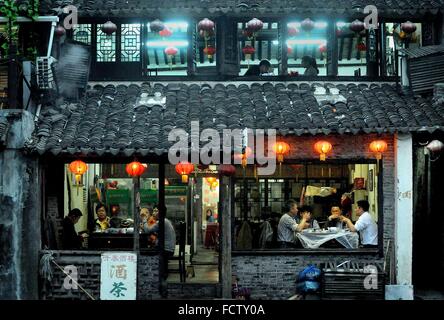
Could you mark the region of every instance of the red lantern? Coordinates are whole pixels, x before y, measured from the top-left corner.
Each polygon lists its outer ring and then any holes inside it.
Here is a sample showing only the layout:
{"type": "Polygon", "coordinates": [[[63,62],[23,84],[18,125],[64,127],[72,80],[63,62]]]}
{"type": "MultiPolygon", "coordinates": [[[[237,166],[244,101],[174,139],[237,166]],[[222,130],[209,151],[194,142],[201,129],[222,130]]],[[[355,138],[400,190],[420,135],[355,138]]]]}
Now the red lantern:
{"type": "Polygon", "coordinates": [[[263,28],[263,22],[260,20],[256,18],[251,19],[246,25],[246,28],[252,32],[255,33],[259,31],[263,28]]]}
{"type": "Polygon", "coordinates": [[[284,159],[284,155],[288,154],[290,150],[290,145],[285,142],[278,142],[273,146],[273,150],[275,151],[279,163],[282,163],[284,159]]]}
{"type": "Polygon", "coordinates": [[[204,47],[203,51],[208,57],[208,59],[212,59],[215,53],[216,53],[216,49],[213,47],[210,46],[205,48],[204,47]]]}
{"type": "Polygon", "coordinates": [[[356,33],[360,33],[361,32],[365,29],[365,25],[362,21],[356,20],[349,24],[349,26],[350,30],[356,33]]]}
{"type": "Polygon", "coordinates": [[[60,25],[58,25],[55,29],[54,33],[57,37],[61,37],[65,35],[66,33],[66,31],[64,27],[60,25]]]}
{"type": "Polygon", "coordinates": [[[227,164],[222,164],[218,166],[218,170],[221,175],[228,176],[232,176],[235,174],[236,170],[235,166],[227,164]]]}
{"type": "Polygon", "coordinates": [[[104,24],[103,24],[101,29],[105,34],[110,35],[117,31],[117,25],[110,21],[108,21],[104,24]]]}
{"type": "Polygon", "coordinates": [[[245,29],[242,32],[242,33],[246,38],[251,39],[253,36],[253,32],[251,30],[245,29]]]}
{"type": "Polygon", "coordinates": [[[77,193],[80,183],[81,176],[87,171],[88,167],[86,163],[80,160],[76,160],[72,162],[71,162],[68,167],[70,171],[71,172],[75,175],[75,179],[77,184],[77,193]]]}
{"type": "Polygon", "coordinates": [[[178,49],[174,47],[168,47],[163,51],[168,55],[169,61],[170,69],[172,69],[172,57],[174,56],[178,53],[178,49]]]}
{"type": "Polygon", "coordinates": [[[188,183],[188,175],[192,173],[194,170],[194,165],[188,162],[180,162],[175,166],[176,172],[182,176],[182,182],[184,183],[188,183]]]}
{"type": "Polygon", "coordinates": [[[290,37],[297,36],[299,34],[299,30],[295,27],[288,27],[287,30],[287,32],[290,37]]]}
{"type": "Polygon", "coordinates": [[[356,49],[360,52],[363,52],[367,50],[365,49],[367,49],[365,44],[363,43],[359,43],[356,45],[356,49]]]}
{"type": "Polygon", "coordinates": [[[320,160],[325,162],[327,153],[329,153],[332,149],[332,144],[327,141],[322,141],[322,140],[315,143],[314,148],[320,155],[320,160]]]}
{"type": "Polygon", "coordinates": [[[164,51],[167,55],[172,56],[176,55],[178,53],[178,49],[174,47],[167,47],[164,51]]]}
{"type": "Polygon", "coordinates": [[[207,18],[202,19],[204,20],[199,21],[198,26],[197,25],[198,30],[208,31],[212,31],[214,29],[215,25],[215,23],[207,18]]]}
{"type": "Polygon", "coordinates": [[[163,22],[157,19],[150,23],[150,28],[151,32],[155,32],[157,33],[165,29],[165,26],[163,22]]]}
{"type": "Polygon", "coordinates": [[[415,24],[409,21],[406,22],[401,24],[401,30],[406,33],[409,34],[413,33],[415,32],[417,28],[415,24]]]}
{"type": "Polygon", "coordinates": [[[327,52],[327,46],[324,44],[323,44],[319,46],[319,50],[321,54],[325,54],[323,53],[327,52]]]}
{"type": "Polygon", "coordinates": [[[146,168],[142,163],[135,161],[126,165],[126,171],[128,174],[129,175],[133,177],[137,177],[141,176],[144,172],[146,168]]]}
{"type": "Polygon", "coordinates": [[[369,149],[374,153],[377,160],[380,160],[382,157],[382,153],[384,153],[387,149],[387,143],[383,140],[375,140],[370,143],[369,149]]]}
{"type": "Polygon", "coordinates": [[[243,54],[244,53],[246,60],[250,60],[251,59],[251,55],[255,53],[255,48],[249,45],[246,45],[242,50],[243,54]]]}
{"type": "Polygon", "coordinates": [[[159,31],[159,35],[163,37],[170,37],[172,35],[172,31],[171,31],[167,28],[162,29],[164,30],[159,31]]]}
{"type": "Polygon", "coordinates": [[[303,20],[301,24],[301,28],[306,32],[310,32],[314,29],[315,25],[313,21],[311,19],[307,18],[308,19],[303,20]]]}
{"type": "Polygon", "coordinates": [[[293,49],[291,47],[287,47],[287,54],[290,55],[293,53],[293,49]]]}

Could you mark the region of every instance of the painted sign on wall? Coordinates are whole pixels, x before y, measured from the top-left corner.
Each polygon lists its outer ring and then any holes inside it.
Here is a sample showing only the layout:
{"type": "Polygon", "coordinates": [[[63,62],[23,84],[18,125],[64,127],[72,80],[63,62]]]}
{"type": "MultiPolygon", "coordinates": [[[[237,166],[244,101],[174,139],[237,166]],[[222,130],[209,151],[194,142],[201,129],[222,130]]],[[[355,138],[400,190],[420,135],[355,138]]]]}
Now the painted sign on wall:
{"type": "Polygon", "coordinates": [[[124,252],[111,252],[109,253],[102,253],[101,258],[101,275],[100,298],[102,300],[136,300],[137,257],[136,254],[124,252]]]}

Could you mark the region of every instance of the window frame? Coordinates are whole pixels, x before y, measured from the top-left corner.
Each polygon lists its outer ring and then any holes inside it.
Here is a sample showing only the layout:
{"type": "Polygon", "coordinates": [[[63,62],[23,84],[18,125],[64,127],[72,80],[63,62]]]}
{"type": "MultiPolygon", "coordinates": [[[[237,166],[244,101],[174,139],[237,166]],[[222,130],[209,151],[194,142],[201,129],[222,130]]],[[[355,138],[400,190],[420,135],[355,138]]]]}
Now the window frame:
{"type": "MultiPolygon", "coordinates": [[[[384,159],[380,159],[378,166],[378,172],[376,173],[378,184],[373,186],[377,191],[378,197],[377,201],[378,209],[378,219],[377,223],[378,229],[378,248],[359,248],[355,249],[339,248],[318,248],[314,249],[302,248],[283,249],[277,248],[263,249],[239,250],[234,247],[235,240],[235,208],[236,204],[235,197],[235,185],[237,180],[242,180],[244,177],[233,177],[231,183],[232,191],[231,198],[233,199],[231,202],[231,251],[234,256],[249,255],[337,255],[376,255],[383,257],[384,244],[384,240],[383,236],[384,232],[384,178],[383,163],[384,159]]],[[[360,158],[351,158],[347,159],[328,159],[324,161],[310,159],[292,160],[294,159],[285,160],[284,164],[303,164],[304,166],[312,164],[317,165],[321,164],[326,165],[367,164],[377,164],[376,159],[360,158]]],[[[299,178],[300,181],[306,178],[299,178]]],[[[307,181],[311,178],[307,177],[307,181]]]]}

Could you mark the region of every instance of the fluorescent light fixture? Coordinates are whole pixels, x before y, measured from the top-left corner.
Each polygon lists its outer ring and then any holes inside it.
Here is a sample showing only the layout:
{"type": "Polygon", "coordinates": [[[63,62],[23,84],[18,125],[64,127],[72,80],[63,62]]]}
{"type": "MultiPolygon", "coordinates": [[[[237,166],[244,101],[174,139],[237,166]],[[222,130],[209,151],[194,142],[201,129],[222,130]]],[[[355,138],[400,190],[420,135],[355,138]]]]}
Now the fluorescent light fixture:
{"type": "MultiPolygon", "coordinates": [[[[187,30],[188,26],[188,23],[184,21],[173,21],[169,22],[164,22],[164,24],[167,28],[171,30],[172,29],[187,30]]],[[[150,25],[150,23],[147,23],[148,28],[150,25]]]]}
{"type": "Polygon", "coordinates": [[[146,42],[146,46],[149,47],[154,48],[158,48],[162,47],[163,48],[171,46],[179,48],[180,47],[187,47],[188,45],[188,41],[184,40],[173,40],[169,41],[165,40],[157,40],[155,41],[150,41],[146,42]]]}
{"type": "MultiPolygon", "coordinates": [[[[327,27],[328,23],[326,22],[321,21],[319,22],[315,22],[314,24],[315,28],[322,29],[327,27]]],[[[291,27],[299,29],[301,27],[301,23],[299,22],[292,22],[287,24],[287,27],[291,27]]]]}
{"type": "MultiPolygon", "coordinates": [[[[287,46],[291,47],[293,45],[325,45],[327,44],[327,40],[323,39],[294,39],[292,40],[287,40],[287,46]]],[[[273,45],[277,45],[279,44],[278,40],[273,40],[272,43],[273,45]]]]}

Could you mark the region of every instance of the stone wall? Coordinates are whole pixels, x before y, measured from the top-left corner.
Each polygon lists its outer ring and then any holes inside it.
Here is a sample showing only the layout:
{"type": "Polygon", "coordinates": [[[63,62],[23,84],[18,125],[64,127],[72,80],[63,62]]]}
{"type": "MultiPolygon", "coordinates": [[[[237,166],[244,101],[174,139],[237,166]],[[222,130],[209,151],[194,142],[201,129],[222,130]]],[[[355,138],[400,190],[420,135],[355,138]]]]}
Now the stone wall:
{"type": "Polygon", "coordinates": [[[23,153],[23,147],[26,141],[30,136],[34,127],[33,117],[28,111],[8,109],[10,110],[0,110],[2,115],[8,118],[11,125],[5,147],[0,153],[0,299],[36,299],[38,295],[37,279],[38,261],[38,253],[41,245],[40,220],[41,215],[39,167],[36,159],[26,157],[23,153]]]}
{"type": "MultiPolygon", "coordinates": [[[[384,258],[377,255],[317,255],[243,255],[233,254],[233,274],[239,278],[239,286],[252,288],[252,299],[286,299],[295,293],[295,284],[297,273],[311,263],[320,264],[330,261],[342,262],[348,260],[381,264],[384,258]]],[[[285,159],[299,159],[303,160],[314,159],[319,157],[313,149],[314,142],[323,139],[327,140],[333,145],[333,152],[328,155],[328,159],[356,160],[366,158],[375,158],[368,148],[370,142],[376,139],[384,139],[388,144],[388,149],[383,158],[383,230],[384,252],[388,242],[394,239],[394,204],[395,200],[394,141],[394,136],[386,134],[380,136],[373,134],[369,135],[339,135],[300,137],[286,137],[285,140],[290,144],[291,152],[285,159]]]]}

